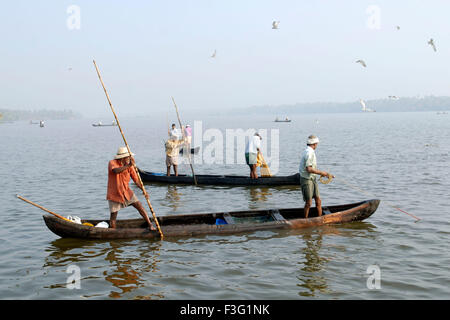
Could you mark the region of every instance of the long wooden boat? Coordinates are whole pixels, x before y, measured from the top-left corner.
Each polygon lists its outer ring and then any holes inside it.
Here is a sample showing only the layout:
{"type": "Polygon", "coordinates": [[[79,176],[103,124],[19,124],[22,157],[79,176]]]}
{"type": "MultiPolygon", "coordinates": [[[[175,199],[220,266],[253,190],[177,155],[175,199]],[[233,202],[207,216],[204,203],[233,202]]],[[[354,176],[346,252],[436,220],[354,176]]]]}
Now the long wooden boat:
{"type": "MultiPolygon", "coordinates": [[[[283,176],[261,177],[257,179],[252,179],[248,176],[228,175],[197,175],[196,173],[197,184],[204,185],[221,185],[244,186],[270,186],[293,185],[300,185],[299,173],[288,176],[283,176]]],[[[192,176],[187,175],[169,176],[163,173],[150,172],[139,169],[139,172],[143,182],[161,183],[168,184],[194,184],[194,180],[192,176]]]]}
{"type": "MultiPolygon", "coordinates": [[[[356,203],[324,207],[324,214],[318,218],[316,208],[311,208],[309,218],[304,218],[303,208],[258,210],[196,214],[173,215],[157,217],[160,226],[165,238],[203,235],[210,234],[229,234],[265,230],[296,229],[364,220],[371,216],[378,207],[380,200],[374,199],[356,203]]],[[[47,226],[52,232],[61,237],[68,238],[97,239],[159,239],[159,231],[150,231],[143,219],[117,220],[116,229],[93,227],[64,220],[53,215],[43,215],[44,220],[47,226]]],[[[103,220],[81,220],[82,224],[87,222],[95,225],[103,220]]]]}

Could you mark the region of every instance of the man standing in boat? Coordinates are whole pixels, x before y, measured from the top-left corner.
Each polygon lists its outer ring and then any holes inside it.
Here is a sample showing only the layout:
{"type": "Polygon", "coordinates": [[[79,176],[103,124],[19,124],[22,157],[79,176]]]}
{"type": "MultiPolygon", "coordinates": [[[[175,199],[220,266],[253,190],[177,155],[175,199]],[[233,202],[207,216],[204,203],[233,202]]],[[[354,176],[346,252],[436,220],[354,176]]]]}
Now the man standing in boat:
{"type": "Polygon", "coordinates": [[[171,129],[168,130],[168,132],[169,138],[176,137],[177,141],[178,140],[182,138],[182,134],[180,130],[176,128],[176,125],[174,124],[172,124],[171,129]]]}
{"type": "Polygon", "coordinates": [[[249,141],[246,146],[245,155],[247,165],[249,165],[250,169],[250,176],[253,180],[258,178],[257,169],[257,156],[260,151],[260,146],[262,138],[261,137],[258,133],[255,133],[253,137],[249,138],[249,141]]]}
{"type": "MultiPolygon", "coordinates": [[[[318,216],[322,216],[322,211],[321,200],[318,187],[317,179],[317,175],[324,176],[328,176],[329,173],[317,169],[317,164],[315,151],[318,145],[319,141],[318,137],[314,135],[310,135],[307,140],[307,147],[304,151],[301,158],[299,170],[300,174],[300,182],[303,199],[305,202],[304,210],[305,218],[307,218],[312,204],[312,198],[314,198],[318,214],[318,216]]],[[[330,176],[334,178],[333,174],[330,176]]]]}
{"type": "Polygon", "coordinates": [[[178,136],[172,135],[169,140],[165,142],[166,159],[167,175],[167,176],[171,176],[170,175],[171,166],[173,166],[175,176],[178,176],[178,158],[180,151],[179,147],[185,142],[185,139],[181,140],[178,140],[178,136]]]}
{"type": "Polygon", "coordinates": [[[190,151],[190,147],[192,140],[192,129],[189,124],[187,124],[184,130],[186,139],[186,144],[188,148],[189,152],[190,151]]]}
{"type": "MultiPolygon", "coordinates": [[[[120,147],[114,159],[114,160],[109,161],[108,170],[108,176],[107,199],[109,203],[110,213],[110,228],[116,228],[116,219],[119,210],[128,206],[131,205],[137,209],[140,214],[148,224],[150,230],[156,230],[149,218],[145,209],[129,186],[130,178],[132,178],[135,184],[141,189],[144,187],[140,184],[135,168],[134,169],[135,164],[133,154],[129,155],[127,147],[120,147]]],[[[146,194],[146,198],[148,199],[148,194],[146,194]]]]}

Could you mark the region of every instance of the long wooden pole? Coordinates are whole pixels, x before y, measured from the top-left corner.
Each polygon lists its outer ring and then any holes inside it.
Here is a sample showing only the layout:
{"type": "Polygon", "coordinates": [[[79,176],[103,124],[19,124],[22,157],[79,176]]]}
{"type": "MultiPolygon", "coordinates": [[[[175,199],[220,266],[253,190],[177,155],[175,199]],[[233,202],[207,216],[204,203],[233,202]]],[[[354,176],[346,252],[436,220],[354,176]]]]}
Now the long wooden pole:
{"type": "Polygon", "coordinates": [[[47,209],[19,195],[15,195],[18,196],[16,197],[28,203],[41,209],[42,210],[47,212],[61,219],[68,221],[70,221],[70,220],[62,216],[47,209]]]}
{"type": "MultiPolygon", "coordinates": [[[[173,97],[172,96],[172,100],[174,104],[176,110],[177,116],[179,122],[180,128],[182,132],[183,137],[184,139],[185,135],[180,117],[179,113],[178,108],[173,97]]],[[[192,172],[195,185],[197,185],[197,181],[194,170],[191,160],[191,150],[188,150],[188,155],[190,167],[192,172]]],[[[190,149],[190,146],[189,147],[190,149]]]]}
{"type": "MultiPolygon", "coordinates": [[[[98,76],[103,88],[111,109],[114,115],[116,122],[121,134],[128,151],[128,152],[131,156],[131,151],[124,134],[117,116],[115,112],[112,104],[104,84],[95,60],[93,62],[95,66],[98,76]]],[[[135,163],[133,161],[133,165],[140,182],[144,196],[146,199],[148,205],[158,229],[161,239],[163,239],[163,234],[160,227],[159,223],[157,219],[154,211],[149,199],[148,198],[146,190],[143,183],[137,167],[135,163]]]]}

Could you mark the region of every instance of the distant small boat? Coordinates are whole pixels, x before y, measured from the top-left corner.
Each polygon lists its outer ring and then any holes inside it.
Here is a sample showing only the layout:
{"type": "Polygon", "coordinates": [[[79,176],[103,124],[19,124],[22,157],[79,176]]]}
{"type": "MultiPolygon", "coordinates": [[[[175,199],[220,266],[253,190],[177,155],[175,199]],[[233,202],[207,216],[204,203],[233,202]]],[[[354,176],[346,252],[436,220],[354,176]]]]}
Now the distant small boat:
{"type": "Polygon", "coordinates": [[[284,119],[279,119],[278,117],[273,121],[276,122],[291,122],[291,119],[287,118],[287,117],[284,119]]]}
{"type": "MultiPolygon", "coordinates": [[[[194,147],[196,148],[191,148],[191,154],[198,154],[198,153],[200,149],[200,147],[194,147]]],[[[183,152],[184,148],[180,148],[179,154],[183,154],[184,150],[183,152]]]]}
{"type": "Polygon", "coordinates": [[[40,121],[39,123],[40,127],[44,127],[44,121],[40,121]]]}
{"type": "Polygon", "coordinates": [[[116,122],[113,121],[111,124],[101,124],[103,123],[99,121],[98,123],[95,123],[91,125],[95,127],[110,126],[117,126],[116,122]]]}

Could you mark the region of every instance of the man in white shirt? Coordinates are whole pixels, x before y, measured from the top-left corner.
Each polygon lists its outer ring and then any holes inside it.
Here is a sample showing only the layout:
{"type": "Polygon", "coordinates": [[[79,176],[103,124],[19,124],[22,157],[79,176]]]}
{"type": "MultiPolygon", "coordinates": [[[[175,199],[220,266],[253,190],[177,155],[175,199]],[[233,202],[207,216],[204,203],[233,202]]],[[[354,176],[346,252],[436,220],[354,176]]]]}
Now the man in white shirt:
{"type": "Polygon", "coordinates": [[[262,138],[261,137],[258,133],[255,133],[253,137],[249,138],[249,142],[247,143],[245,152],[246,162],[249,166],[250,168],[250,176],[253,180],[258,178],[257,169],[257,156],[259,151],[260,153],[260,146],[262,138]]]}
{"type": "MultiPolygon", "coordinates": [[[[318,216],[321,216],[322,214],[321,200],[318,188],[317,179],[316,181],[317,175],[324,176],[328,176],[329,173],[317,169],[317,164],[315,151],[318,145],[319,141],[318,137],[314,135],[309,135],[307,142],[307,148],[303,151],[302,156],[300,163],[299,169],[300,177],[300,182],[303,198],[305,202],[304,210],[305,218],[307,218],[312,204],[312,198],[314,198],[316,205],[318,216]]],[[[335,176],[331,175],[333,178],[335,176]]]]}
{"type": "Polygon", "coordinates": [[[172,124],[172,128],[168,130],[168,134],[171,139],[174,137],[177,138],[174,140],[181,140],[182,138],[182,134],[180,130],[176,128],[176,125],[174,124],[172,124]]]}

